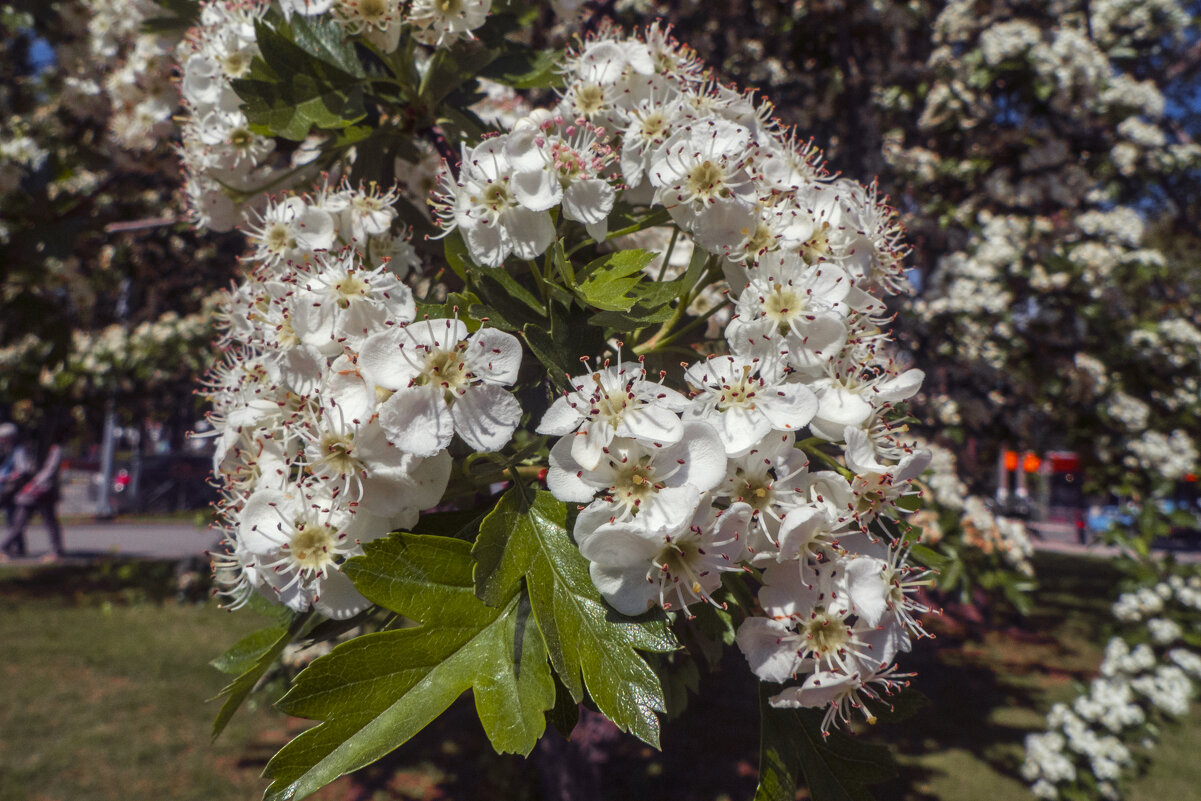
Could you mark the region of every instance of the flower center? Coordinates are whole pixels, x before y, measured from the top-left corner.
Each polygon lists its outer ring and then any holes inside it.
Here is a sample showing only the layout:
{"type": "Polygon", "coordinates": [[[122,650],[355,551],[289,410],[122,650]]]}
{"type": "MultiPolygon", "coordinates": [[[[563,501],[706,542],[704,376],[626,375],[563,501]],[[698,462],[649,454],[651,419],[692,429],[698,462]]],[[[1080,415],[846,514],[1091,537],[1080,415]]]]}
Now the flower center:
{"type": "Polygon", "coordinates": [[[820,228],[801,246],[799,255],[809,264],[813,264],[829,255],[831,250],[828,232],[830,228],[829,222],[823,222],[820,228]]]}
{"type": "Polygon", "coordinates": [[[605,97],[603,88],[595,84],[587,84],[580,87],[576,93],[576,107],[582,115],[587,117],[601,112],[605,106],[605,97]]]}
{"type": "Polygon", "coordinates": [[[631,510],[639,506],[642,502],[656,493],[660,487],[654,482],[654,470],[650,456],[644,456],[636,461],[630,460],[624,464],[618,465],[614,483],[613,492],[615,499],[627,506],[631,510]]]}
{"type": "MultiPolygon", "coordinates": [[[[606,420],[615,426],[619,423],[625,411],[631,404],[628,394],[620,392],[611,393],[605,392],[594,405],[593,416],[606,420]]],[[[600,376],[594,376],[598,381],[600,376]]]]}
{"type": "Polygon", "coordinates": [[[249,70],[251,63],[251,58],[245,51],[235,50],[224,55],[221,61],[222,70],[229,78],[234,79],[243,77],[249,70]]]}
{"type": "Polygon", "coordinates": [[[362,463],[352,455],[353,449],[353,434],[346,434],[324,433],[320,442],[320,451],[322,455],[316,464],[326,467],[335,474],[346,476],[359,473],[363,468],[362,463]]]}
{"type": "Polygon", "coordinates": [[[290,542],[290,552],[293,558],[301,569],[317,572],[333,564],[337,534],[333,528],[325,524],[310,524],[303,521],[297,521],[290,542]]]}
{"type": "Polygon", "coordinates": [[[352,301],[364,297],[368,294],[369,285],[357,276],[355,272],[351,272],[335,283],[333,287],[338,296],[336,302],[340,309],[348,309],[352,301]]]}
{"type": "Polygon", "coordinates": [[[367,24],[378,25],[388,20],[388,4],[383,0],[359,0],[357,7],[358,16],[367,24]]]}
{"type": "Polygon", "coordinates": [[[780,333],[786,333],[790,328],[790,322],[806,310],[805,298],[790,285],[776,283],[764,300],[764,312],[766,316],[778,325],[780,333]]]}
{"type": "Polygon", "coordinates": [[[695,199],[707,203],[730,196],[730,192],[725,183],[723,170],[711,161],[707,160],[690,170],[685,180],[685,186],[689,194],[695,199]]]}
{"type": "Polygon", "coordinates": [[[812,617],[804,626],[804,633],[807,639],[809,647],[815,657],[820,658],[835,655],[844,649],[848,641],[847,629],[841,617],[830,614],[823,606],[815,606],[812,617]]]}
{"type": "Polygon", "coordinates": [[[667,120],[661,112],[653,112],[642,119],[640,131],[643,138],[649,141],[659,140],[665,133],[668,126],[667,120]]]}
{"type": "Polygon", "coordinates": [[[507,186],[507,182],[503,181],[498,181],[488,184],[484,192],[483,199],[483,203],[494,211],[500,210],[514,205],[513,200],[507,186]]]}
{"type": "Polygon", "coordinates": [[[274,222],[264,233],[264,243],[268,250],[273,253],[281,253],[295,246],[295,242],[292,238],[287,225],[281,222],[274,222]]]}
{"type": "Polygon", "coordinates": [[[750,408],[755,408],[755,399],[758,388],[755,381],[749,379],[751,368],[744,365],[741,378],[729,384],[723,384],[717,403],[717,409],[721,412],[733,407],[750,408]]]}
{"type": "Polygon", "coordinates": [[[418,385],[431,384],[441,386],[449,391],[454,392],[471,383],[472,375],[457,349],[431,351],[427,358],[424,372],[417,380],[418,385]]]}
{"type": "Polygon", "coordinates": [[[741,480],[737,492],[737,499],[746,503],[758,512],[770,507],[774,499],[774,493],[772,478],[765,476],[761,477],[746,475],[741,469],[736,473],[741,480]]]}

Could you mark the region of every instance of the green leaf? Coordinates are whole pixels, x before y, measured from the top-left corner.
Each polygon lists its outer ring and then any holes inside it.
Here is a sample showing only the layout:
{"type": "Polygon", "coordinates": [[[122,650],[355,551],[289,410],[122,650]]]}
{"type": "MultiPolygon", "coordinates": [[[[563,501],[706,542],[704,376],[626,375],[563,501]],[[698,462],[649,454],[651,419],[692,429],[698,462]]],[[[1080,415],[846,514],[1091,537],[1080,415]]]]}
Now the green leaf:
{"type": "Polygon", "coordinates": [[[535,356],[547,370],[547,376],[559,391],[571,391],[572,387],[569,380],[573,365],[571,361],[573,356],[566,348],[563,342],[555,339],[546,331],[544,326],[536,323],[529,323],[522,329],[521,335],[535,356]]]}
{"type": "Polygon", "coordinates": [[[548,88],[562,84],[562,79],[557,69],[557,51],[520,49],[503,55],[493,61],[480,71],[478,75],[517,89],[535,89],[548,88]]]}
{"type": "Polygon", "coordinates": [[[471,259],[468,249],[458,230],[454,230],[443,238],[444,255],[448,264],[452,270],[462,281],[466,282],[468,273],[474,267],[474,263],[471,259]]]}
{"type": "Polygon", "coordinates": [[[673,315],[673,310],[669,305],[651,309],[641,305],[637,305],[628,311],[605,311],[599,312],[589,317],[589,324],[619,333],[629,333],[645,326],[666,321],[673,315]]]}
{"type": "Polygon", "coordinates": [[[638,300],[629,293],[645,278],[641,270],[655,258],[656,253],[640,249],[615,252],[601,257],[589,263],[580,272],[581,281],[575,288],[580,298],[593,307],[611,311],[629,311],[638,300]]]}
{"type": "Polygon", "coordinates": [[[274,630],[277,636],[274,640],[269,640],[265,633],[253,643],[247,643],[248,638],[236,644],[232,650],[238,649],[238,653],[227,653],[213,661],[214,666],[221,670],[225,669],[216,663],[221,662],[228,668],[245,664],[249,665],[241,674],[219,692],[216,699],[224,696],[225,700],[214,721],[211,738],[217,738],[262,677],[275,662],[288,644],[298,637],[313,615],[309,612],[295,617],[288,627],[273,627],[267,631],[274,630]],[[251,661],[251,648],[256,645],[261,648],[257,658],[251,661]]]}
{"type": "Polygon", "coordinates": [[[287,633],[289,628],[286,622],[256,631],[241,639],[222,654],[209,662],[211,666],[224,673],[237,676],[249,670],[283,636],[287,633]]]}
{"type": "Polygon", "coordinates": [[[334,65],[348,75],[358,78],[365,78],[365,73],[350,41],[345,35],[345,28],[331,18],[318,16],[307,17],[296,13],[291,22],[291,29],[296,46],[323,62],[334,65]]]}
{"type": "Polygon", "coordinates": [[[488,268],[473,270],[471,274],[472,284],[483,301],[492,306],[512,310],[506,315],[511,318],[523,316],[528,318],[529,310],[540,316],[546,316],[546,310],[541,301],[502,266],[494,269],[488,268]],[[514,300],[518,301],[528,309],[523,311],[515,306],[514,300]]]}
{"type": "Polygon", "coordinates": [[[475,585],[479,597],[492,604],[502,602],[524,578],[531,604],[556,673],[576,701],[582,700],[585,687],[601,712],[622,729],[657,747],[659,740],[659,721],[656,713],[665,711],[666,705],[657,675],[636,651],[668,652],[678,647],[662,617],[630,618],[609,608],[591,581],[587,563],[566,533],[566,506],[546,491],[539,491],[528,504],[521,488],[510,489],[484,521],[472,555],[476,557],[475,585]]]}
{"type": "Polygon", "coordinates": [[[544,644],[523,593],[514,593],[493,608],[475,598],[469,543],[449,538],[400,533],[365,544],[366,555],[349,560],[342,568],[368,600],[421,623],[418,627],[372,633],[345,642],[304,670],[278,705],[286,713],[323,721],[290,742],[268,762],[264,775],[274,779],[265,796],[268,801],[303,798],[343,774],[374,762],[411,738],[469,688],[473,690],[476,710],[496,751],[529,754],[546,727],[545,712],[555,704],[555,689],[544,644]]]}
{"type": "Polygon", "coordinates": [[[821,732],[822,709],[776,709],[767,701],[772,691],[761,683],[760,690],[761,733],[760,752],[760,779],[754,801],[793,801],[802,778],[812,801],[873,801],[865,786],[890,779],[896,775],[888,748],[863,743],[834,730],[825,738],[821,732]]]}
{"type": "Polygon", "coordinates": [[[250,77],[233,81],[232,86],[244,102],[247,119],[254,128],[264,128],[272,134],[299,141],[306,136],[311,128],[341,129],[366,117],[360,78],[312,55],[266,24],[259,22],[256,26],[256,34],[262,57],[253,64],[250,77]]]}
{"type": "Polygon", "coordinates": [[[457,43],[449,50],[437,50],[422,81],[421,90],[422,99],[426,105],[432,107],[438,104],[495,59],[498,55],[498,51],[487,46],[479,40],[465,40],[457,43]]]}

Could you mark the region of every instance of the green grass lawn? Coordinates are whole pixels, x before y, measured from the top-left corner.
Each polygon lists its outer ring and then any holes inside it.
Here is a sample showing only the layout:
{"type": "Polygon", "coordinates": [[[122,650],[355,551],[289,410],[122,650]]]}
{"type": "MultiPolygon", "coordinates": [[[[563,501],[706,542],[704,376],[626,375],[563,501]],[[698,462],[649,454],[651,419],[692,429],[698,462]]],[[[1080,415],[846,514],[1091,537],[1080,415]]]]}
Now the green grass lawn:
{"type": "MultiPolygon", "coordinates": [[[[150,801],[257,799],[266,785],[258,774],[272,753],[305,725],[264,708],[242,710],[214,745],[208,735],[216,704],[206,704],[226,679],[206,664],[210,658],[266,621],[250,613],[227,614],[209,604],[177,603],[170,592],[170,567],[149,565],[133,569],[52,568],[0,571],[0,801],[150,801]]],[[[880,801],[1029,801],[1032,797],[1017,777],[1026,733],[1042,727],[1042,715],[1051,703],[1073,696],[1072,681],[1089,679],[1100,659],[1113,574],[1104,562],[1060,557],[1043,561],[1043,583],[1029,620],[1003,619],[997,625],[943,623],[936,643],[919,644],[903,665],[920,673],[913,684],[934,703],[908,721],[880,727],[864,735],[891,745],[898,757],[899,779],[874,789],[880,801]]],[[[695,698],[681,718],[666,724],[661,755],[628,738],[598,729],[602,761],[589,762],[578,747],[552,741],[527,760],[491,755],[468,701],[456,704],[448,715],[376,767],[322,791],[321,799],[551,799],[545,766],[568,760],[608,798],[732,801],[751,797],[755,782],[757,727],[753,684],[736,654],[721,674],[704,679],[705,701],[695,698]]],[[[1130,797],[1134,801],[1201,798],[1201,714],[1167,731],[1150,772],[1136,782],[1130,797]]]]}

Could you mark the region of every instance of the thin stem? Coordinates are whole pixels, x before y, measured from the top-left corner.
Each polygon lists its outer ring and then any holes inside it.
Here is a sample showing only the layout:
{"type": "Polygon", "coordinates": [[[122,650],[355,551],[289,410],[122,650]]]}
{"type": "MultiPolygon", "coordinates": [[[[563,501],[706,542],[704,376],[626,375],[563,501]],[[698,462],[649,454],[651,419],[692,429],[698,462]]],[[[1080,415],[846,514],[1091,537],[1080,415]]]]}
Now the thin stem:
{"type": "Polygon", "coordinates": [[[680,231],[679,227],[674,227],[672,233],[667,250],[663,255],[661,264],[656,281],[662,283],[672,255],[674,251],[680,231]]]}
{"type": "Polygon", "coordinates": [[[713,307],[701,315],[691,320],[682,327],[673,333],[659,340],[659,346],[662,347],[670,344],[700,325],[705,323],[718,312],[727,307],[732,303],[727,299],[713,307]]]}
{"type": "Polygon", "coordinates": [[[815,438],[811,438],[800,443],[799,447],[808,455],[816,458],[823,462],[838,472],[848,480],[854,479],[855,474],[832,457],[819,448],[816,443],[820,441],[815,438]]]}

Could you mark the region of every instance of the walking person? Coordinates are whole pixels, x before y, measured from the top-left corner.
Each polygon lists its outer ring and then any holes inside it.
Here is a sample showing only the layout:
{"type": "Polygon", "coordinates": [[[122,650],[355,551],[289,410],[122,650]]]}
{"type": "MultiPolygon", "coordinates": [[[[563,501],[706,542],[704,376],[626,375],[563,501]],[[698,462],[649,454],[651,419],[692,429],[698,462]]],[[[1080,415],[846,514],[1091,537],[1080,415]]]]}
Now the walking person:
{"type": "Polygon", "coordinates": [[[19,430],[12,422],[0,423],[0,508],[5,514],[5,526],[11,526],[15,515],[16,497],[19,491],[32,476],[34,466],[25,448],[19,441],[19,430]]]}
{"type": "Polygon", "coordinates": [[[51,552],[42,557],[43,562],[53,562],[65,556],[62,528],[57,517],[56,508],[60,493],[60,471],[62,459],[62,449],[52,443],[38,471],[18,492],[15,499],[16,510],[5,540],[0,547],[0,560],[5,560],[18,552],[9,549],[16,543],[23,543],[25,529],[34,512],[39,513],[44,520],[51,543],[51,552]]]}

